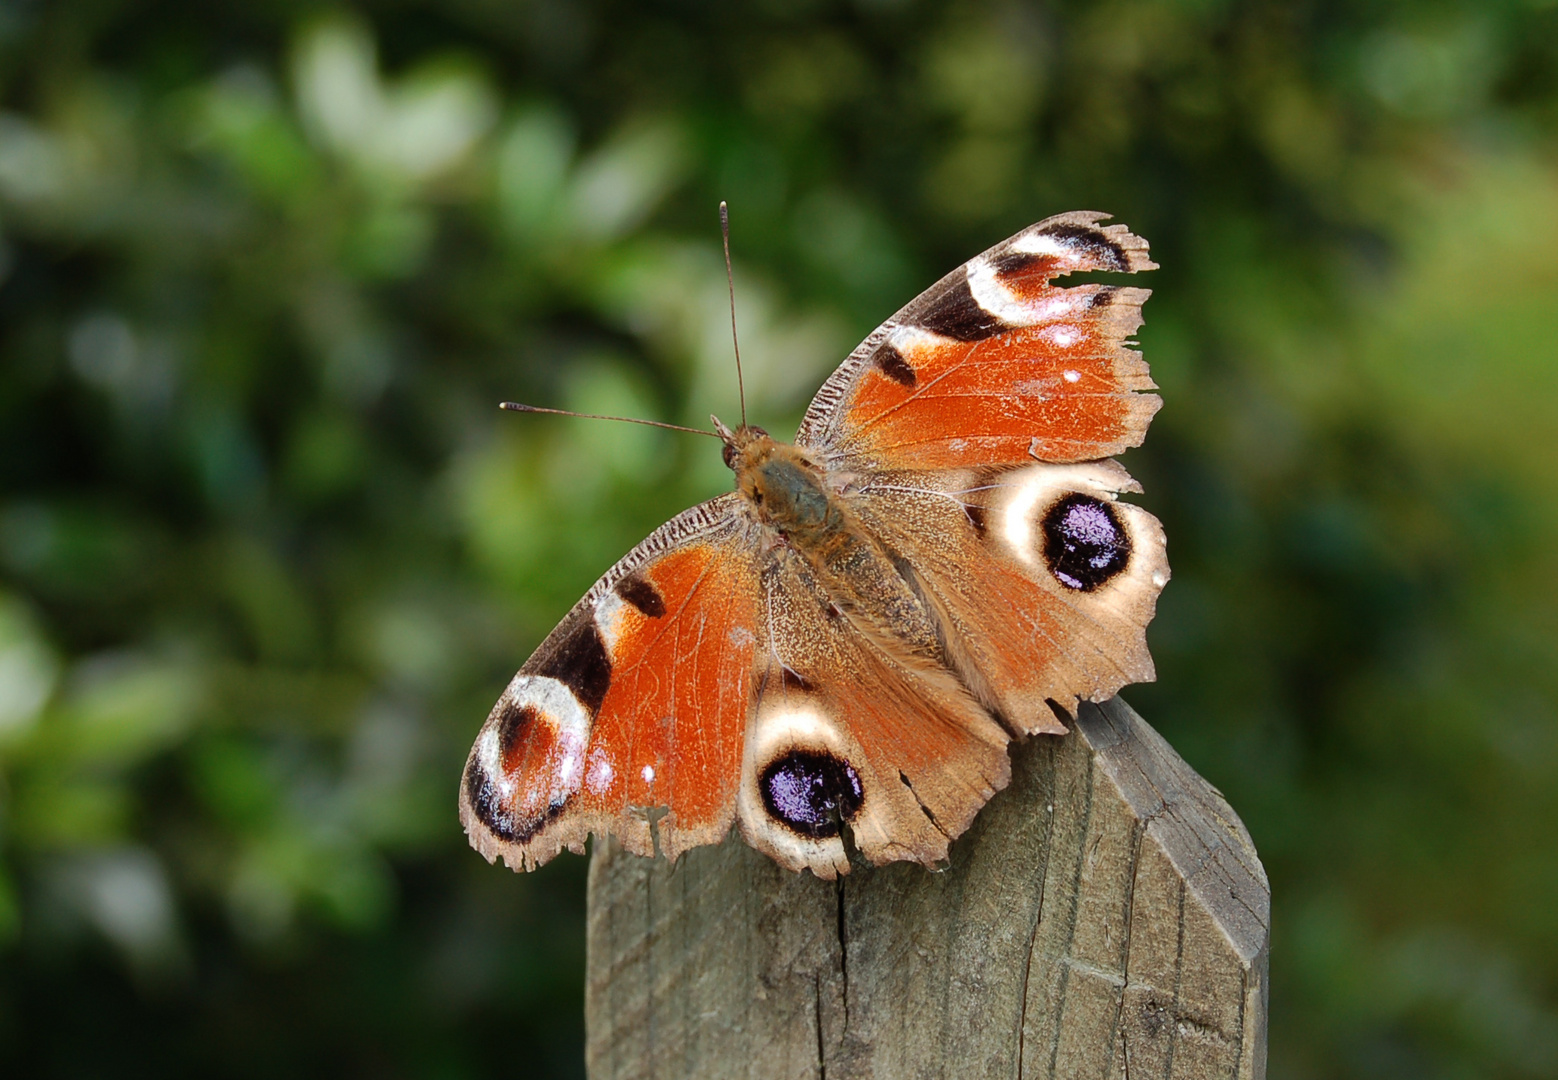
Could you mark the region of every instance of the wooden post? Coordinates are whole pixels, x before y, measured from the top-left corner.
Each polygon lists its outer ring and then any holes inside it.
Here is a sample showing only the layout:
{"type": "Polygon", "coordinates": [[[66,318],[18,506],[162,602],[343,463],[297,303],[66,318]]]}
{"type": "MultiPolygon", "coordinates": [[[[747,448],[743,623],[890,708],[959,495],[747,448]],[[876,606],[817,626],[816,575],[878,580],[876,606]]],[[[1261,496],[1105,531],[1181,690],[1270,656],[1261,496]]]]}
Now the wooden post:
{"type": "Polygon", "coordinates": [[[673,866],[600,844],[592,859],[589,888],[586,1062],[594,1080],[710,1078],[1003,1077],[1259,1080],[1265,1076],[1269,885],[1248,834],[1227,803],[1119,698],[1082,707],[1074,731],[1063,737],[1034,737],[1013,748],[1013,779],[952,848],[949,868],[937,873],[906,864],[857,868],[836,884],[784,871],[733,836],[719,846],[694,850],[673,866]]]}

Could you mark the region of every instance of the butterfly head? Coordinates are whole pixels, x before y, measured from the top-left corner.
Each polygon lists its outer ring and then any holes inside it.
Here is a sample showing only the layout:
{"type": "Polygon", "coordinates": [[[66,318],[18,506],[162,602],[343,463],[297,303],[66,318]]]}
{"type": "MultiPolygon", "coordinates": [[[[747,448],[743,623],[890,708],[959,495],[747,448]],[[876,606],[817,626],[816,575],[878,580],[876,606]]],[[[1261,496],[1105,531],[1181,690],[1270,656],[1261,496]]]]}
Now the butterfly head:
{"type": "Polygon", "coordinates": [[[743,424],[732,430],[716,416],[710,416],[711,422],[724,444],[722,453],[725,464],[740,476],[744,465],[749,466],[756,461],[767,457],[777,444],[764,428],[743,424]]]}
{"type": "Polygon", "coordinates": [[[724,444],[724,462],[734,471],[737,491],[751,504],[761,518],[792,540],[819,542],[840,532],[845,525],[842,509],[828,493],[823,468],[802,448],[773,439],[764,429],[746,424],[732,430],[714,417],[710,417],[724,444]]]}

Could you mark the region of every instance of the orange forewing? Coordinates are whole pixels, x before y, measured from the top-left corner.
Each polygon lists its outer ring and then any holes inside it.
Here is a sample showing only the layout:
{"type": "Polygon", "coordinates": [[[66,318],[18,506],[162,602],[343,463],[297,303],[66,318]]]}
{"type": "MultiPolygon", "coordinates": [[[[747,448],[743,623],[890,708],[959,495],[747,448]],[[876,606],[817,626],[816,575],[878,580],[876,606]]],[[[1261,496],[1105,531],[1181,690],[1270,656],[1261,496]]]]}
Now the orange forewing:
{"type": "Polygon", "coordinates": [[[1039,460],[1065,462],[1098,459],[1139,444],[1161,401],[1155,395],[1136,393],[1154,388],[1140,357],[1121,342],[1139,323],[1139,305],[1145,291],[1086,286],[1071,289],[1039,288],[1027,279],[1004,279],[1015,296],[1035,296],[1034,305],[1059,297],[1072,301],[1054,321],[1019,327],[972,342],[926,333],[902,334],[890,345],[914,373],[912,385],[876,367],[865,371],[847,401],[842,449],[861,459],[898,468],[937,469],[1039,460]]]}
{"type": "MultiPolygon", "coordinates": [[[[667,554],[639,572],[664,599],[665,613],[654,618],[627,604],[621,608],[610,647],[612,678],[594,722],[585,757],[583,787],[572,804],[583,815],[619,815],[636,806],[663,806],[669,810],[659,827],[662,850],[670,856],[723,835],[731,823],[751,694],[756,613],[754,580],[747,561],[713,544],[699,543],[667,554]]],[[[635,829],[623,835],[629,847],[651,853],[646,831],[635,829]]]]}

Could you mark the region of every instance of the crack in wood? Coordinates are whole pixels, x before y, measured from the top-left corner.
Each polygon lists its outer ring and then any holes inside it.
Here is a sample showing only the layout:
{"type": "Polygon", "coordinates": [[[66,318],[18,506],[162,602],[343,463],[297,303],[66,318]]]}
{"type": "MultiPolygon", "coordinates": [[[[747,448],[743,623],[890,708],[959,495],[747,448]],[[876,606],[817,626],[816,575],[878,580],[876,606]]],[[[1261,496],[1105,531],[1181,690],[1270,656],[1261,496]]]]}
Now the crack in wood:
{"type": "Polygon", "coordinates": [[[847,915],[845,893],[846,883],[844,877],[840,876],[836,881],[837,907],[837,937],[839,949],[839,965],[843,1019],[841,1038],[847,1036],[849,1025],[850,994],[849,987],[847,915]]]}
{"type": "Polygon", "coordinates": [[[1145,821],[1138,821],[1133,828],[1130,847],[1128,884],[1122,902],[1121,978],[1113,1020],[1113,1038],[1117,1037],[1121,1049],[1125,1080],[1129,1080],[1129,1039],[1124,1021],[1127,993],[1131,985],[1130,972],[1130,958],[1137,886],[1142,863],[1141,850],[1147,827],[1145,821]]]}
{"type": "Polygon", "coordinates": [[[824,1035],[821,976],[820,971],[814,978],[814,1020],[816,1028],[816,1045],[819,1080],[827,1080],[827,1058],[824,1035]]]}

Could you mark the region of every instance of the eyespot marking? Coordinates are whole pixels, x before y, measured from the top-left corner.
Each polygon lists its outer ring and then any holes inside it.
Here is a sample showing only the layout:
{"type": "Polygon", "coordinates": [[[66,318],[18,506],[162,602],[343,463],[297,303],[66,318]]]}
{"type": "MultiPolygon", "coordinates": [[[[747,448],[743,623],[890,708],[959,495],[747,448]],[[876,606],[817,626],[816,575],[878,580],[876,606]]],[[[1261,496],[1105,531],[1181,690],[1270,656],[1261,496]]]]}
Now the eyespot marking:
{"type": "Polygon", "coordinates": [[[765,807],[770,816],[797,833],[815,840],[839,836],[842,821],[852,820],[863,803],[863,788],[857,772],[845,761],[829,753],[812,750],[793,749],[767,766],[759,778],[759,787],[765,807]]]}
{"type": "Polygon", "coordinates": [[[563,811],[583,780],[590,721],[574,691],[560,680],[523,672],[515,676],[494,711],[472,751],[464,776],[464,787],[473,813],[495,835],[510,842],[526,842],[563,811]]]}
{"type": "Polygon", "coordinates": [[[883,343],[873,355],[872,361],[884,376],[903,386],[912,387],[916,384],[917,378],[913,368],[896,348],[890,343],[883,343]]]}
{"type": "Polygon", "coordinates": [[[662,618],[666,612],[666,607],[663,598],[652,582],[638,574],[630,574],[616,583],[614,592],[648,618],[662,618]]]}
{"type": "Polygon", "coordinates": [[[498,753],[497,758],[501,768],[506,772],[515,772],[520,766],[521,737],[527,727],[541,718],[541,714],[534,704],[528,703],[521,705],[507,701],[497,724],[498,753]]]}
{"type": "Polygon", "coordinates": [[[467,766],[465,781],[473,811],[481,822],[495,835],[508,842],[523,843],[533,838],[542,828],[561,814],[567,806],[567,796],[560,797],[549,803],[540,814],[523,818],[513,810],[500,787],[476,759],[472,759],[467,766]]]}
{"type": "Polygon", "coordinates": [[[1044,558],[1053,576],[1067,587],[1081,591],[1092,591],[1125,570],[1131,551],[1130,539],[1113,507],[1106,501],[1078,493],[1072,493],[1056,501],[1045,514],[1041,523],[1044,558]]]}
{"type": "Polygon", "coordinates": [[[474,754],[466,767],[465,784],[473,811],[480,821],[494,834],[504,840],[512,842],[521,842],[530,839],[546,820],[520,823],[504,803],[504,799],[493,779],[474,754]]]}

